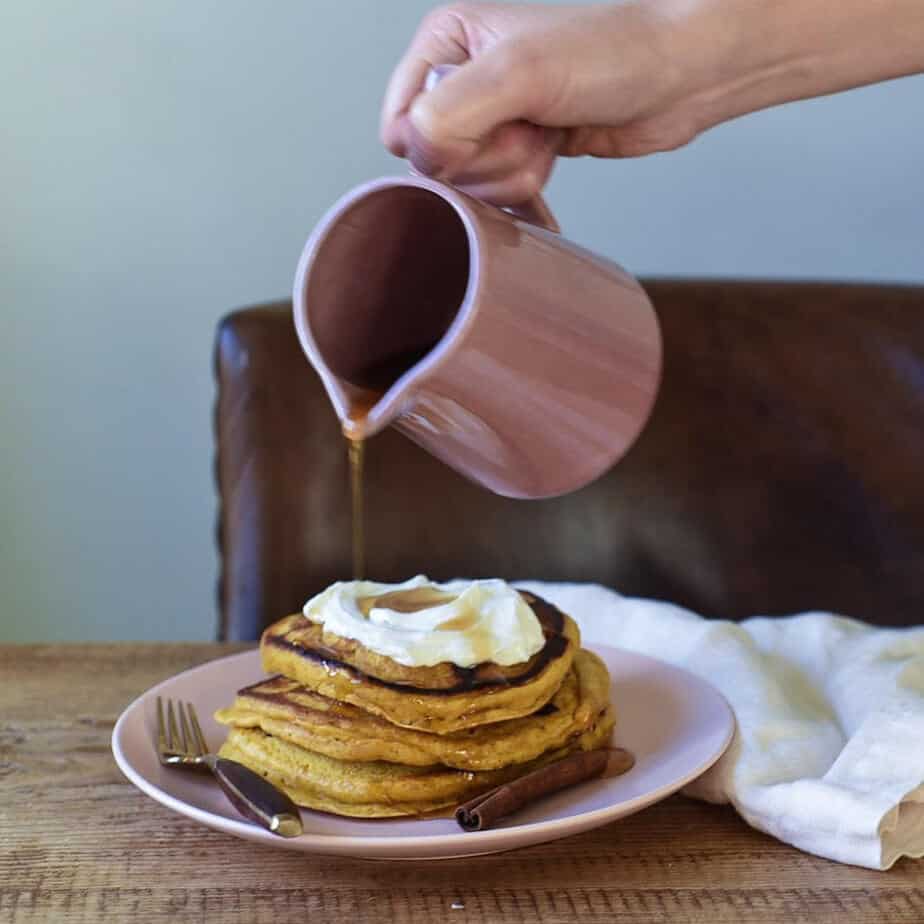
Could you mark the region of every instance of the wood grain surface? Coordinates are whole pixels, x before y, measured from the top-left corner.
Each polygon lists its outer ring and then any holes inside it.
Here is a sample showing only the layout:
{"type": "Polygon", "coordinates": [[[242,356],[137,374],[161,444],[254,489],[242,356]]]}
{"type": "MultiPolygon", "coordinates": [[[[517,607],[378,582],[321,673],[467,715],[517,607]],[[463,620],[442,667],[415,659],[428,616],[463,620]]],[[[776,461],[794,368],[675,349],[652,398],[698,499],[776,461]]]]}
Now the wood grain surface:
{"type": "Polygon", "coordinates": [[[262,847],[202,827],[148,800],[122,778],[110,754],[110,732],[119,713],[139,692],[181,670],[247,646],[223,645],[90,644],[55,646],[0,646],[0,924],[30,924],[34,922],[207,921],[211,924],[307,924],[311,922],[479,922],[669,921],[714,924],[725,922],[924,922],[924,862],[906,860],[884,873],[841,865],[803,854],[747,827],[732,810],[674,797],[631,817],[583,835],[511,853],[479,858],[428,862],[382,862],[315,856],[262,847]]]}

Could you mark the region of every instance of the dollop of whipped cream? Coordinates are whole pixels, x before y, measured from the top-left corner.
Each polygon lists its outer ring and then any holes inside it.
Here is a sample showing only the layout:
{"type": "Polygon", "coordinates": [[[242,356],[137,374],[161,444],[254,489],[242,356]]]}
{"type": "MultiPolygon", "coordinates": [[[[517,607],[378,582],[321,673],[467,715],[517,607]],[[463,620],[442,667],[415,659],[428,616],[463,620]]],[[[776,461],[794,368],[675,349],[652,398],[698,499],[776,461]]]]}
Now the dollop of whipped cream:
{"type": "Polygon", "coordinates": [[[437,583],[419,575],[404,583],[390,584],[367,581],[338,582],[307,601],[303,609],[304,616],[334,634],[357,641],[369,649],[406,666],[433,666],[443,661],[467,668],[488,661],[501,665],[517,664],[527,660],[544,647],[545,641],[540,623],[531,608],[513,587],[499,579],[437,583]]]}

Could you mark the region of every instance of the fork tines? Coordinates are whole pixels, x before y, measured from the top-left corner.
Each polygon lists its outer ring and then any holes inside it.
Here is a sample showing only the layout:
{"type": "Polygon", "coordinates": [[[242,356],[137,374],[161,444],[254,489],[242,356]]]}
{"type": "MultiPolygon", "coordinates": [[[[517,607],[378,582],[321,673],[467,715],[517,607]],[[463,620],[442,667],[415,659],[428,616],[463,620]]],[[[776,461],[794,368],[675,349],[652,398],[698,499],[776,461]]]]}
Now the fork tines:
{"type": "Polygon", "coordinates": [[[179,701],[175,710],[172,699],[166,701],[166,721],[162,698],[157,696],[157,733],[158,749],[162,756],[181,756],[191,758],[203,756],[207,753],[207,745],[193,704],[179,701]],[[179,724],[175,714],[179,713],[179,724]]]}

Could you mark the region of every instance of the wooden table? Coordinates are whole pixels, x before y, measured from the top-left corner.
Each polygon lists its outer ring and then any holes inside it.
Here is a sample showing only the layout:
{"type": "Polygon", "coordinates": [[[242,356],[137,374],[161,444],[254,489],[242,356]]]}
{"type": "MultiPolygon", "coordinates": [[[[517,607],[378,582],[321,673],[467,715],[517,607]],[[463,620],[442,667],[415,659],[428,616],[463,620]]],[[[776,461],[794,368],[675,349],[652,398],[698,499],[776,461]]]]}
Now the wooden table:
{"type": "Polygon", "coordinates": [[[308,924],[382,922],[568,922],[586,921],[679,922],[916,922],[924,922],[924,861],[905,861],[885,873],[840,865],[803,854],[747,827],[731,810],[675,797],[624,820],[583,835],[503,855],[433,862],[381,862],[314,856],[257,846],[200,826],[150,801],[122,778],[110,754],[110,730],[123,707],[144,689],[178,671],[244,647],[224,645],[89,644],[62,646],[0,646],[0,924],[36,922],[207,921],[212,924],[308,924]]]}

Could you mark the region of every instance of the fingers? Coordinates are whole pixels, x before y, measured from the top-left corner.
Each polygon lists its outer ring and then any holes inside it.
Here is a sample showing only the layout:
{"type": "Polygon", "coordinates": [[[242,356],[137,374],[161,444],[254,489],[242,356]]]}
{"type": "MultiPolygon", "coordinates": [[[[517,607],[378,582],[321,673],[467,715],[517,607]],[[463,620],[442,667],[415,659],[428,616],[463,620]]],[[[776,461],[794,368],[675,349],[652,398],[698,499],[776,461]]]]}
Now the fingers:
{"type": "MultiPolygon", "coordinates": [[[[427,173],[461,188],[482,199],[500,205],[520,203],[540,192],[551,173],[563,132],[555,129],[546,129],[524,121],[501,126],[469,160],[462,163],[457,170],[444,169],[427,173]]],[[[422,173],[419,154],[415,154],[417,168],[422,173]]]]}
{"type": "Polygon", "coordinates": [[[394,72],[388,86],[382,111],[380,132],[382,141],[393,154],[402,157],[406,155],[405,129],[406,110],[411,101],[422,89],[430,66],[428,62],[422,59],[415,59],[394,72]]]}
{"type": "Polygon", "coordinates": [[[491,179],[472,180],[454,179],[453,183],[472,195],[481,200],[503,206],[521,204],[534,197],[542,190],[550,175],[556,158],[555,153],[548,149],[540,149],[529,161],[513,172],[491,179]]]}
{"type": "Polygon", "coordinates": [[[543,185],[552,168],[561,131],[542,128],[526,120],[537,94],[536,55],[530,57],[521,40],[490,43],[498,33],[490,28],[491,39],[486,42],[477,17],[467,22],[456,7],[445,7],[426,17],[392,76],[383,102],[381,132],[383,141],[394,154],[407,157],[418,172],[446,180],[498,204],[519,203],[531,197],[543,185]],[[458,65],[433,87],[424,91],[429,72],[446,64],[458,65]]]}
{"type": "Polygon", "coordinates": [[[429,92],[417,95],[410,104],[407,118],[402,125],[404,150],[417,169],[428,174],[452,175],[469,168],[496,130],[507,123],[521,121],[528,113],[532,102],[534,85],[517,65],[518,55],[502,43],[466,63],[445,77],[429,92]]]}
{"type": "Polygon", "coordinates": [[[431,68],[444,64],[460,64],[468,59],[468,45],[464,26],[459,17],[438,10],[423,20],[407,50],[391,76],[383,103],[381,115],[381,135],[384,144],[396,155],[405,157],[406,153],[404,122],[408,109],[415,98],[423,91],[425,80],[431,68]]]}
{"type": "Polygon", "coordinates": [[[472,183],[500,179],[516,172],[524,167],[546,143],[543,130],[539,127],[522,121],[504,125],[497,129],[452,176],[453,182],[464,183],[472,183]]]}
{"type": "Polygon", "coordinates": [[[501,205],[521,203],[537,194],[545,185],[555,161],[560,132],[520,122],[506,125],[497,130],[478,154],[457,173],[447,177],[451,182],[481,199],[501,205]]]}

